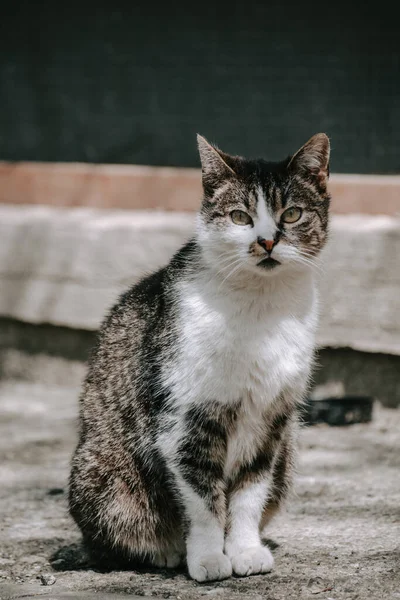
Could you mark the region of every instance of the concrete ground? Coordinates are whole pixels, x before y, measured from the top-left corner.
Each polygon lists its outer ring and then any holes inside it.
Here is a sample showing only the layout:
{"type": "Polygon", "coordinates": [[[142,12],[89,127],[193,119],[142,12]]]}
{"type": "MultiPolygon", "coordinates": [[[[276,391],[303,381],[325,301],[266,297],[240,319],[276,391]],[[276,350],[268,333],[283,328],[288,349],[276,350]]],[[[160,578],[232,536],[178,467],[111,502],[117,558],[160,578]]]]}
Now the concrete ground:
{"type": "Polygon", "coordinates": [[[400,410],[376,408],[373,423],[345,428],[313,427],[303,430],[301,437],[301,461],[296,486],[297,495],[285,513],[276,519],[268,532],[276,559],[275,570],[270,574],[201,585],[189,580],[185,573],[164,571],[99,573],[88,564],[79,546],[80,535],[67,513],[66,492],[69,459],[76,439],[76,425],[78,388],[11,382],[3,382],[0,387],[0,599],[44,596],[56,600],[63,598],[83,598],[156,597],[186,600],[213,597],[229,600],[244,598],[272,600],[310,600],[316,598],[327,600],[387,600],[400,598],[400,410]]]}

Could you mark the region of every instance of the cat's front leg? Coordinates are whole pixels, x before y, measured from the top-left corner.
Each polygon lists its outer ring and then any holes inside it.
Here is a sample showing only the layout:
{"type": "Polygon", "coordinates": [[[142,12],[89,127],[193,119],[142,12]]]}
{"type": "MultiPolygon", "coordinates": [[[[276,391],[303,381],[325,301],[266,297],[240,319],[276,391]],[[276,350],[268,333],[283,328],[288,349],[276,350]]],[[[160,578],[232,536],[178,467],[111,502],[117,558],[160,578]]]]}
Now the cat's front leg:
{"type": "Polygon", "coordinates": [[[277,509],[287,494],[290,487],[292,473],[297,421],[293,408],[295,401],[288,391],[281,399],[280,406],[282,411],[269,418],[266,424],[266,435],[264,441],[249,463],[243,464],[233,476],[229,486],[227,526],[225,545],[225,552],[231,559],[233,572],[241,576],[268,572],[272,569],[274,562],[271,552],[263,543],[261,539],[260,530],[266,523],[273,509],[277,509]]]}
{"type": "Polygon", "coordinates": [[[261,541],[259,530],[260,522],[270,487],[270,476],[266,474],[262,477],[249,473],[236,483],[236,487],[231,492],[229,503],[229,514],[225,546],[225,551],[231,560],[233,572],[241,576],[268,572],[272,569],[274,561],[271,552],[261,541]]]}
{"type": "Polygon", "coordinates": [[[215,515],[213,510],[205,503],[203,498],[199,494],[197,497],[193,494],[192,501],[186,502],[187,514],[189,518],[189,530],[186,542],[187,546],[187,564],[189,573],[192,578],[199,582],[221,580],[231,576],[232,572],[231,560],[223,553],[224,543],[224,519],[215,515]]]}
{"type": "Polygon", "coordinates": [[[209,407],[194,407],[186,412],[183,422],[183,435],[177,449],[174,471],[179,492],[184,505],[188,526],[186,542],[187,550],[187,563],[190,576],[200,582],[225,579],[232,574],[231,562],[224,552],[224,539],[226,520],[226,507],[225,486],[223,471],[227,448],[227,432],[229,421],[227,415],[209,407]]]}

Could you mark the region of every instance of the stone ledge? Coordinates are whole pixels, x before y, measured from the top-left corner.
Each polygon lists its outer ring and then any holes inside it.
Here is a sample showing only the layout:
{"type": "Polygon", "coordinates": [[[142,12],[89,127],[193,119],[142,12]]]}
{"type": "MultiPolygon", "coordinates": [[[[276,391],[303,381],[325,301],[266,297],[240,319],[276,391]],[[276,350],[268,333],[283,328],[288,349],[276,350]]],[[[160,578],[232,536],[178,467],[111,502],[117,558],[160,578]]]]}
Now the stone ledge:
{"type": "MultiPolygon", "coordinates": [[[[166,263],[177,248],[191,236],[195,215],[176,212],[112,211],[85,208],[63,209],[44,206],[21,206],[1,205],[0,210],[0,315],[31,323],[46,323],[91,331],[97,329],[106,311],[122,291],[142,276],[166,263]]],[[[338,215],[333,217],[331,240],[324,257],[325,265],[321,284],[322,298],[321,324],[318,337],[320,347],[347,347],[362,351],[400,354],[400,220],[390,216],[338,215]]]]}
{"type": "MultiPolygon", "coordinates": [[[[173,168],[130,165],[116,165],[76,163],[60,163],[0,162],[0,203],[13,204],[44,204],[56,207],[73,207],[82,206],[107,209],[157,209],[183,211],[198,210],[201,194],[201,178],[199,169],[173,168]]],[[[354,213],[400,215],[400,176],[356,175],[332,174],[330,188],[332,195],[332,209],[334,213],[343,214],[354,213]]]]}
{"type": "Polygon", "coordinates": [[[324,275],[321,282],[321,324],[318,337],[320,345],[326,347],[349,347],[361,351],[400,354],[400,219],[395,217],[358,215],[337,215],[332,218],[331,238],[324,254],[324,275]]]}

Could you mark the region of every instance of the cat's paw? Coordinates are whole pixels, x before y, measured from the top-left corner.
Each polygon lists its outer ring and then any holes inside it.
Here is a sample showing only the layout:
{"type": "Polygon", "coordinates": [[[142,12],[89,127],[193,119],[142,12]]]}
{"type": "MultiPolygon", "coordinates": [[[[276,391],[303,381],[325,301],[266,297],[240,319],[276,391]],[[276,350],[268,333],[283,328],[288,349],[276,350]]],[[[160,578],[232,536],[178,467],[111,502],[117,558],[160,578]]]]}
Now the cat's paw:
{"type": "Polygon", "coordinates": [[[263,546],[259,546],[255,547],[249,548],[231,556],[232,569],[234,573],[240,576],[247,576],[252,574],[265,573],[272,570],[274,562],[273,556],[268,548],[263,546]]]}
{"type": "Polygon", "coordinates": [[[177,567],[181,564],[182,560],[182,556],[174,551],[170,551],[166,552],[161,552],[157,553],[153,558],[152,563],[155,566],[159,568],[172,568],[172,569],[177,567]]]}
{"type": "Polygon", "coordinates": [[[198,582],[212,581],[226,579],[232,575],[232,567],[231,562],[225,554],[221,553],[215,553],[203,556],[195,560],[188,562],[188,568],[190,576],[198,582]]]}

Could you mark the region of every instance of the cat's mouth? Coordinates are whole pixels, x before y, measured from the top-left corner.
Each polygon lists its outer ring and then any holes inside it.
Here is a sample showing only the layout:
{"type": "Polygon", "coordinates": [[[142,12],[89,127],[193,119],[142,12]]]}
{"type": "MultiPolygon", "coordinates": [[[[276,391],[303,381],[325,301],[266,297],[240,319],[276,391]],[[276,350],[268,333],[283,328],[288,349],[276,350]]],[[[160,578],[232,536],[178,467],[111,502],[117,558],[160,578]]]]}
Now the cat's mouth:
{"type": "Polygon", "coordinates": [[[261,267],[268,270],[271,270],[280,265],[281,263],[275,259],[271,257],[268,257],[257,263],[257,266],[261,267]]]}

